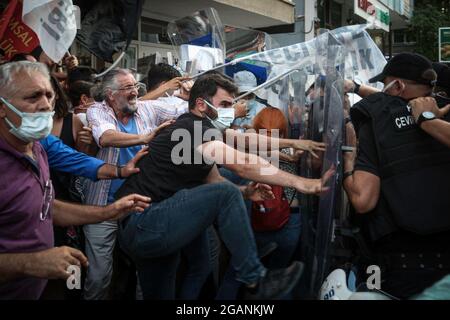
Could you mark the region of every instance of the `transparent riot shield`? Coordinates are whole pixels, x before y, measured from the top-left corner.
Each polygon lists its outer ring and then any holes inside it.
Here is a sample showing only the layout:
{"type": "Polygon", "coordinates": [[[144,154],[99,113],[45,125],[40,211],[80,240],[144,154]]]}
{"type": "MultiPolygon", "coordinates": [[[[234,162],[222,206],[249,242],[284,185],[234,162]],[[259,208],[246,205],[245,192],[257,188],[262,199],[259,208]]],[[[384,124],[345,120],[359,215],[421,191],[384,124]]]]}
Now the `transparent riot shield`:
{"type": "MultiPolygon", "coordinates": [[[[226,62],[269,50],[274,49],[279,47],[278,43],[268,34],[261,31],[235,27],[229,26],[225,26],[226,47],[226,62]]],[[[240,71],[248,71],[253,73],[257,80],[257,85],[264,83],[268,77],[268,68],[269,64],[267,62],[255,60],[248,60],[225,67],[225,73],[232,78],[234,74],[240,71]]],[[[261,99],[265,98],[263,94],[261,99]]]]}
{"type": "Polygon", "coordinates": [[[315,259],[317,262],[317,268],[314,281],[314,292],[317,293],[321,286],[325,277],[328,273],[330,265],[330,250],[334,237],[334,221],[340,207],[341,193],[341,189],[339,181],[342,156],[342,136],[344,121],[344,115],[343,111],[344,105],[344,49],[341,45],[329,45],[328,54],[328,66],[326,74],[325,89],[323,141],[327,146],[323,158],[321,173],[322,178],[329,170],[334,170],[335,174],[325,183],[328,190],[322,193],[319,200],[317,221],[315,249],[315,259]]]}
{"type": "Polygon", "coordinates": [[[230,60],[238,58],[252,54],[269,50],[279,47],[278,43],[268,34],[264,32],[256,30],[241,28],[230,26],[225,26],[226,48],[226,58],[230,60]]]}
{"type": "Polygon", "coordinates": [[[190,15],[174,21],[169,24],[167,29],[168,35],[176,52],[178,52],[179,63],[180,68],[186,73],[192,75],[212,69],[212,68],[225,62],[226,46],[224,27],[220,19],[218,12],[213,8],[208,8],[198,11],[190,15]]]}
{"type": "Polygon", "coordinates": [[[294,139],[305,139],[308,135],[308,127],[307,125],[308,121],[309,107],[306,103],[305,95],[308,76],[307,71],[304,69],[292,74],[289,77],[288,87],[289,91],[289,97],[287,115],[289,130],[289,138],[294,139]]]}
{"type": "MultiPolygon", "coordinates": [[[[343,91],[345,48],[330,34],[324,33],[328,36],[316,37],[316,61],[314,67],[315,82],[313,87],[307,91],[307,99],[311,105],[308,115],[308,139],[325,142],[327,146],[326,151],[317,158],[307,155],[302,164],[302,176],[313,178],[321,178],[328,170],[336,170],[340,165],[340,152],[342,144],[343,104],[343,91]]],[[[321,286],[329,265],[329,250],[332,240],[334,215],[339,205],[340,191],[337,180],[338,175],[334,174],[327,183],[328,190],[319,197],[303,196],[301,201],[302,205],[302,221],[303,225],[302,234],[303,257],[308,263],[305,277],[310,281],[306,285],[309,297],[314,298],[321,286]]]]}

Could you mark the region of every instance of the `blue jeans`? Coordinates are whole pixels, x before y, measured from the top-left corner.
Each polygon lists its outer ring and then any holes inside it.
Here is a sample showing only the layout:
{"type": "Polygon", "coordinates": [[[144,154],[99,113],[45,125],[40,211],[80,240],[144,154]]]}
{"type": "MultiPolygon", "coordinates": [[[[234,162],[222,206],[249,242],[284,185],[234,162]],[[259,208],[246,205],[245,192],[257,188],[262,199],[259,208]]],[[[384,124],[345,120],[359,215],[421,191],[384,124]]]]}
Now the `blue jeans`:
{"type": "Polygon", "coordinates": [[[216,223],[220,237],[232,255],[231,263],[235,270],[237,280],[247,284],[256,283],[267,271],[258,259],[256,245],[240,189],[228,182],[212,184],[206,184],[190,189],[183,189],[171,197],[161,202],[152,204],[148,209],[141,214],[134,213],[121,223],[119,234],[119,240],[123,249],[135,261],[143,293],[145,299],[175,299],[175,278],[180,256],[180,250],[197,238],[212,224],[216,223]]]}
{"type": "MultiPolygon", "coordinates": [[[[293,258],[295,250],[299,241],[301,229],[301,215],[297,213],[293,214],[291,213],[288,222],[279,230],[263,232],[255,232],[255,236],[258,248],[262,248],[272,242],[276,242],[277,246],[276,250],[272,253],[265,264],[266,267],[270,269],[277,269],[287,267],[293,258]]],[[[237,296],[241,284],[234,280],[235,272],[232,267],[229,267],[226,272],[216,297],[217,300],[235,300],[237,296]]]]}
{"type": "Polygon", "coordinates": [[[179,299],[184,300],[194,300],[198,299],[202,288],[211,273],[212,273],[215,262],[218,257],[219,243],[216,243],[213,227],[211,226],[192,242],[182,249],[181,254],[186,261],[186,271],[183,278],[179,295],[179,299]]]}
{"type": "Polygon", "coordinates": [[[300,237],[301,227],[301,215],[298,213],[291,213],[288,221],[280,230],[261,232],[255,232],[255,238],[259,249],[263,247],[271,242],[275,242],[277,244],[277,248],[265,262],[265,267],[275,269],[288,267],[292,259],[300,237]]]}

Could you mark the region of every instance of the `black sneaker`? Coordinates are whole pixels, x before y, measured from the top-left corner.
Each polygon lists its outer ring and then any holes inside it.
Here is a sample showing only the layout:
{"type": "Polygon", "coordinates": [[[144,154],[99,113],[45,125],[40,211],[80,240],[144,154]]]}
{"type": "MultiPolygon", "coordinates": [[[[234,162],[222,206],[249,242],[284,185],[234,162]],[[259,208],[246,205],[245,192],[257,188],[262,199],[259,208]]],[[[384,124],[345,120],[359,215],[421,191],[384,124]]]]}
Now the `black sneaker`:
{"type": "Polygon", "coordinates": [[[294,261],[289,267],[281,269],[269,270],[263,278],[261,278],[256,288],[247,288],[243,298],[247,300],[273,300],[280,299],[291,291],[295,286],[299,280],[303,272],[304,264],[298,261],[294,261]]]}

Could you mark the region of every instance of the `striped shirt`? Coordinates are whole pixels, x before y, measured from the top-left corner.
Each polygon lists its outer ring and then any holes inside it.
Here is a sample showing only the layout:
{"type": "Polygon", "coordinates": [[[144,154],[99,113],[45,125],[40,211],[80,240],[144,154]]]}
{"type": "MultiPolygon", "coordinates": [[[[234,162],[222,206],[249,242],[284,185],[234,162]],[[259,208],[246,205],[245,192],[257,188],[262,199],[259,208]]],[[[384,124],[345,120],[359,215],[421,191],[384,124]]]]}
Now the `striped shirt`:
{"type": "MultiPolygon", "coordinates": [[[[180,115],[188,111],[188,104],[184,100],[178,99],[179,104],[174,104],[175,100],[171,100],[172,104],[169,105],[165,99],[159,99],[157,100],[137,101],[138,108],[134,115],[138,134],[145,134],[150,133],[165,121],[176,118],[180,115]]],[[[109,147],[101,148],[99,142],[102,135],[108,130],[120,131],[117,118],[112,108],[104,101],[100,103],[96,103],[88,109],[86,114],[88,122],[92,129],[93,137],[100,149],[96,157],[110,164],[116,165],[118,164],[120,149],[115,147],[109,147]]],[[[106,205],[111,184],[111,180],[100,180],[96,182],[87,180],[85,184],[86,203],[92,205],[106,205]]]]}

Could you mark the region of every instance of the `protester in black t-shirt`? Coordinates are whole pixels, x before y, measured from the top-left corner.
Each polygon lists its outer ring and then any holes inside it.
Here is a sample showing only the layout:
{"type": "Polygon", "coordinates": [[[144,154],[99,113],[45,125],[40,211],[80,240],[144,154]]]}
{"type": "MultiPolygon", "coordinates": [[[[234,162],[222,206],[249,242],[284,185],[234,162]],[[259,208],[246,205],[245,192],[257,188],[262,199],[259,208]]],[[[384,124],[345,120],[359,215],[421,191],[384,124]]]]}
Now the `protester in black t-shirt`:
{"type": "MultiPolygon", "coordinates": [[[[307,179],[295,176],[280,170],[258,156],[237,151],[221,142],[221,133],[213,128],[223,113],[222,109],[231,108],[236,88],[232,82],[219,75],[207,75],[197,80],[191,91],[189,103],[190,113],[180,116],[175,123],[163,130],[149,145],[150,153],[139,162],[140,173],[134,178],[127,180],[117,192],[116,197],[138,191],[152,198],[153,204],[145,213],[132,215],[122,222],[119,236],[122,247],[135,260],[144,297],[148,299],[174,299],[175,277],[179,256],[179,251],[215,222],[221,237],[231,254],[231,263],[237,271],[237,278],[248,286],[247,297],[263,299],[279,298],[291,290],[301,275],[301,264],[297,262],[280,271],[267,271],[262,265],[257,256],[256,247],[245,205],[243,195],[252,200],[274,197],[267,185],[259,184],[238,188],[220,176],[216,163],[220,163],[228,169],[247,179],[295,188],[300,192],[316,194],[323,190],[322,183],[319,179],[307,179]]],[[[329,171],[325,180],[333,173],[329,171]]]]}

